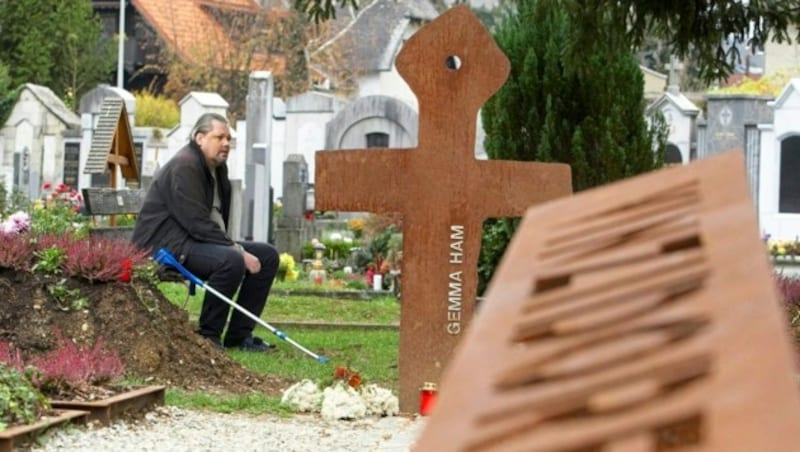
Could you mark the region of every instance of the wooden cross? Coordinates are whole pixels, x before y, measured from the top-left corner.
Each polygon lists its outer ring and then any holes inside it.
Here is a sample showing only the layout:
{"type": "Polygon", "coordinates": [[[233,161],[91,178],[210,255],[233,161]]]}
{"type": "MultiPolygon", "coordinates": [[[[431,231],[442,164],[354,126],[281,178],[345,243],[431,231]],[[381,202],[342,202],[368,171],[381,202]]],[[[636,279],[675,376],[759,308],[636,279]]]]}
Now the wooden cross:
{"type": "MultiPolygon", "coordinates": [[[[366,211],[379,213],[400,212],[403,216],[403,294],[400,327],[400,410],[414,413],[418,407],[419,390],[424,381],[438,383],[440,374],[473,313],[477,286],[477,264],[481,243],[482,224],[486,218],[520,216],[531,204],[571,194],[571,178],[569,165],[503,161],[479,161],[474,158],[475,127],[478,110],[489,97],[500,88],[508,76],[510,63],[477,18],[464,5],[451,9],[421,29],[408,40],[396,60],[396,67],[418,97],[420,113],[418,148],[409,149],[320,151],[316,155],[316,205],[321,210],[366,211]]],[[[480,363],[476,363],[476,372],[480,372],[480,363]]]]}

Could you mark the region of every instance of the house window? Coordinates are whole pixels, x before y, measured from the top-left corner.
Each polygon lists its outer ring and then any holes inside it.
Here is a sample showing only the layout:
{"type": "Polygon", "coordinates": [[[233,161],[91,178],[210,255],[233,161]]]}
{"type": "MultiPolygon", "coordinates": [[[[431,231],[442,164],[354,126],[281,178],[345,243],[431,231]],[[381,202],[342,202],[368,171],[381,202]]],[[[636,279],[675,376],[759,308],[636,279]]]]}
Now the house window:
{"type": "Polygon", "coordinates": [[[385,148],[389,147],[389,135],[385,133],[379,132],[375,132],[366,134],[366,148],[374,148],[376,147],[385,148]]]}
{"type": "Polygon", "coordinates": [[[784,213],[800,213],[800,136],[792,136],[785,139],[781,142],[781,157],[780,178],[779,201],[779,212],[784,213]]]}
{"type": "Polygon", "coordinates": [[[683,158],[681,153],[678,147],[673,144],[667,144],[664,159],[664,164],[667,165],[679,164],[683,164],[683,158]]]}

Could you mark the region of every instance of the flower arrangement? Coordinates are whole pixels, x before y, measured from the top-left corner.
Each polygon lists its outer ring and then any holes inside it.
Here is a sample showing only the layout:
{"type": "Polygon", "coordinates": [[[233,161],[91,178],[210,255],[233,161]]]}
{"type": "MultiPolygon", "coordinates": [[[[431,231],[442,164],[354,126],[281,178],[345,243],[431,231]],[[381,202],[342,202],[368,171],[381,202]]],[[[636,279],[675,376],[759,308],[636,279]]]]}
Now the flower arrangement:
{"type": "Polygon", "coordinates": [[[771,239],[769,235],[765,235],[764,240],[767,250],[772,258],[791,258],[796,256],[800,256],[800,240],[795,239],[794,241],[775,239],[771,239]]]}
{"type": "Polygon", "coordinates": [[[284,392],[281,401],[298,411],[305,412],[319,412],[326,420],[338,420],[343,419],[352,420],[359,419],[369,416],[395,416],[399,411],[399,403],[397,398],[391,391],[373,384],[362,385],[362,378],[358,373],[344,366],[338,366],[334,369],[332,382],[323,389],[310,380],[305,379],[293,385],[284,392]]]}
{"type": "Polygon", "coordinates": [[[295,261],[292,255],[288,253],[281,253],[279,257],[279,263],[277,275],[278,279],[282,281],[293,281],[297,280],[299,273],[295,267],[295,261]]]}
{"type": "Polygon", "coordinates": [[[358,239],[362,237],[365,221],[363,218],[355,218],[348,220],[347,224],[350,231],[352,231],[354,237],[358,239]]]}
{"type": "Polygon", "coordinates": [[[32,211],[32,231],[38,234],[54,234],[58,235],[70,233],[79,237],[84,237],[88,235],[88,219],[79,213],[83,202],[82,196],[75,190],[63,183],[54,188],[51,183],[44,183],[43,188],[43,200],[37,200],[32,211]]]}

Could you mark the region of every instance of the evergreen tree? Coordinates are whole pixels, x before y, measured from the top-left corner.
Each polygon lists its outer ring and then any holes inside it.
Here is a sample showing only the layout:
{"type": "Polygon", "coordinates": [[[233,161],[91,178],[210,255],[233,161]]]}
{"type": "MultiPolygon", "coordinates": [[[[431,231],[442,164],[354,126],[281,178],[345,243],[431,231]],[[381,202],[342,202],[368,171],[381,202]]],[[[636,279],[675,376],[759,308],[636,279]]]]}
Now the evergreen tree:
{"type": "MultiPolygon", "coordinates": [[[[649,128],[644,115],[643,76],[637,62],[622,36],[592,46],[593,53],[582,56],[582,70],[574,70],[565,50],[578,31],[569,18],[564,0],[531,0],[519,4],[517,13],[507,18],[498,28],[495,39],[511,61],[511,73],[507,82],[482,110],[482,119],[486,132],[485,147],[491,159],[555,162],[571,164],[573,189],[579,191],[652,170],[661,166],[666,137],[663,123],[649,128]]],[[[498,219],[487,222],[479,266],[479,292],[485,288],[517,225],[519,219],[498,219]]],[[[605,27],[614,28],[613,23],[605,22],[605,27]]],[[[607,36],[615,36],[609,29],[607,36]]]]}
{"type": "Polygon", "coordinates": [[[8,0],[0,2],[0,61],[6,63],[13,86],[31,83],[47,86],[70,105],[83,93],[99,82],[108,81],[115,62],[115,44],[109,40],[101,41],[102,24],[94,14],[91,0],[8,0]]]}
{"type": "Polygon", "coordinates": [[[4,124],[10,114],[17,99],[19,90],[14,88],[13,84],[9,75],[8,67],[0,60],[0,125],[4,124]]]}

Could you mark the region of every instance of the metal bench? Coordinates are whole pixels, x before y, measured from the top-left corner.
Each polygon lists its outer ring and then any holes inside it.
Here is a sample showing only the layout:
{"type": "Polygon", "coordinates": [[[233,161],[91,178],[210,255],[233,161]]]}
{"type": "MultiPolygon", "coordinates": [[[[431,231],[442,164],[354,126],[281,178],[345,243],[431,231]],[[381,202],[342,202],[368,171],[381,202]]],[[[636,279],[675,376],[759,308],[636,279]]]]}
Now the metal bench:
{"type": "Polygon", "coordinates": [[[90,233],[94,236],[105,238],[130,241],[133,231],[133,226],[116,226],[114,216],[123,215],[138,214],[143,203],[146,192],[142,189],[83,188],[82,193],[87,214],[92,217],[93,226],[90,233]],[[110,225],[97,226],[97,216],[108,216],[110,225]]]}

